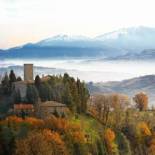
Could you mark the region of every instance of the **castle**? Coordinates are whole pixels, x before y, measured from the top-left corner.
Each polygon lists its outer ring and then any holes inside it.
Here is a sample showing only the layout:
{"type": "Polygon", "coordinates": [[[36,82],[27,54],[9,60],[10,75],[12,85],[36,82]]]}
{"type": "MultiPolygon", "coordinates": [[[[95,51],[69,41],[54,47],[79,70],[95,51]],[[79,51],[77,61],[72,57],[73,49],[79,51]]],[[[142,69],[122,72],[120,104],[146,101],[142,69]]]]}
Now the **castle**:
{"type": "Polygon", "coordinates": [[[19,91],[21,96],[21,99],[24,100],[26,96],[27,85],[29,84],[33,84],[34,83],[33,70],[33,64],[24,64],[24,81],[18,81],[14,83],[14,87],[15,91],[19,91]]]}
{"type": "MultiPolygon", "coordinates": [[[[35,113],[36,116],[44,119],[44,118],[48,117],[54,113],[56,110],[58,114],[61,115],[68,112],[68,109],[66,105],[64,104],[53,101],[49,101],[43,102],[39,101],[36,105],[34,105],[30,103],[28,104],[24,103],[25,99],[26,101],[27,88],[28,84],[34,84],[34,79],[33,74],[34,76],[33,69],[33,64],[24,64],[24,79],[25,80],[21,81],[14,82],[14,91],[18,91],[20,92],[21,102],[22,103],[14,104],[13,110],[15,114],[20,115],[24,112],[25,114],[29,115],[33,115],[35,113]]],[[[49,80],[50,77],[48,76],[44,76],[46,77],[41,78],[42,83],[43,82],[49,80]]]]}

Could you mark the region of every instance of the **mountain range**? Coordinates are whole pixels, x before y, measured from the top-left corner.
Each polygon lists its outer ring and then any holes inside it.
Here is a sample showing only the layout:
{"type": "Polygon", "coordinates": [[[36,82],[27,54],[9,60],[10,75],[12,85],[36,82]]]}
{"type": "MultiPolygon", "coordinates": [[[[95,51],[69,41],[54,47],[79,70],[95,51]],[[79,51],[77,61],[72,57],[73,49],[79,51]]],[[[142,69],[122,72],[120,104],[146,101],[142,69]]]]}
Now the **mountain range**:
{"type": "Polygon", "coordinates": [[[124,55],[122,55],[106,58],[109,60],[133,60],[131,61],[136,60],[149,60],[149,61],[153,60],[154,62],[155,58],[155,49],[146,49],[141,52],[139,53],[128,53],[124,55]]]}
{"type": "Polygon", "coordinates": [[[108,82],[102,83],[104,82],[95,83],[91,83],[93,82],[88,83],[87,86],[91,94],[102,93],[121,93],[126,94],[130,97],[132,97],[137,93],[141,92],[145,92],[148,96],[149,97],[149,101],[150,105],[155,105],[155,75],[145,75],[147,76],[143,76],[126,80],[120,81],[108,82]]]}
{"type": "Polygon", "coordinates": [[[143,51],[147,51],[148,49],[152,49],[152,52],[155,48],[155,28],[145,27],[140,26],[142,27],[137,27],[125,28],[98,36],[94,38],[90,38],[83,36],[77,36],[59,35],[49,38],[40,41],[36,43],[30,43],[20,46],[4,50],[2,48],[0,51],[0,58],[9,58],[42,58],[65,57],[91,57],[114,58],[118,58],[122,56],[130,56],[130,57],[134,55],[138,57],[140,55],[136,55],[143,51]]]}

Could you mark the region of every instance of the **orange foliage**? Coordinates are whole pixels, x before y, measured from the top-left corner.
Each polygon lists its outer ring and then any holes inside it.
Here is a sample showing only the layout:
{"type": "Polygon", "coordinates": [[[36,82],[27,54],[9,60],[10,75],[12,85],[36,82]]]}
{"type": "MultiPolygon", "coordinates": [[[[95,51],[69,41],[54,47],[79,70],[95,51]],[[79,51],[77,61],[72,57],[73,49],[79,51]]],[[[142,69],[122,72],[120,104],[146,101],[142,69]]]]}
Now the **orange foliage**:
{"type": "Polygon", "coordinates": [[[10,127],[16,128],[20,125],[19,124],[23,122],[23,119],[19,117],[15,116],[10,116],[8,117],[4,120],[0,121],[0,124],[5,125],[10,125],[10,127]]]}
{"type": "Polygon", "coordinates": [[[136,103],[137,108],[141,111],[143,110],[147,110],[148,104],[148,96],[144,93],[141,92],[141,93],[135,95],[135,97],[133,99],[136,103]]]}
{"type": "Polygon", "coordinates": [[[44,129],[43,131],[43,135],[44,135],[46,140],[50,142],[53,142],[59,145],[60,145],[64,144],[61,138],[60,134],[58,134],[58,133],[53,131],[51,132],[52,131],[48,129],[44,129]]]}
{"type": "Polygon", "coordinates": [[[48,129],[44,129],[42,132],[42,134],[47,142],[51,144],[52,145],[52,149],[54,153],[52,154],[61,154],[65,155],[66,153],[66,149],[64,141],[62,139],[61,135],[57,132],[52,131],[48,129]]]}
{"type": "Polygon", "coordinates": [[[114,142],[115,138],[115,134],[113,130],[112,132],[112,129],[108,128],[109,129],[106,129],[103,136],[104,136],[105,141],[107,148],[108,153],[111,154],[112,154],[117,152],[117,146],[114,142]]]}
{"type": "Polygon", "coordinates": [[[98,113],[96,109],[94,108],[96,107],[91,106],[93,107],[89,107],[89,111],[93,117],[97,117],[98,115],[98,113]]]}
{"type": "Polygon", "coordinates": [[[140,122],[139,124],[138,122],[137,128],[139,136],[150,136],[151,134],[151,132],[148,126],[145,122],[140,122]]]}
{"type": "Polygon", "coordinates": [[[12,116],[7,117],[5,120],[0,121],[0,124],[9,126],[15,129],[18,129],[20,127],[21,123],[26,123],[30,125],[30,127],[32,126],[34,128],[42,127],[44,123],[44,122],[43,120],[32,117],[27,117],[24,119],[20,118],[22,117],[12,116]]]}
{"type": "Polygon", "coordinates": [[[26,117],[24,121],[25,122],[30,124],[34,126],[44,125],[42,124],[44,123],[43,120],[32,117],[26,117]]]}
{"type": "Polygon", "coordinates": [[[63,118],[57,118],[53,116],[53,117],[50,118],[44,121],[45,123],[45,127],[55,131],[57,131],[62,134],[66,132],[72,131],[72,132],[81,130],[81,128],[80,124],[73,123],[69,122],[70,121],[63,118]]]}
{"type": "Polygon", "coordinates": [[[72,136],[75,143],[81,143],[85,142],[85,137],[83,132],[79,131],[76,131],[72,133],[72,136]]]}
{"type": "Polygon", "coordinates": [[[19,123],[23,122],[23,119],[19,117],[15,116],[10,116],[8,117],[7,117],[5,121],[10,122],[19,123]]]}
{"type": "Polygon", "coordinates": [[[57,118],[53,116],[54,117],[49,118],[44,121],[45,123],[45,127],[48,128],[52,129],[53,130],[57,131],[61,133],[63,133],[67,130],[69,123],[66,119],[62,118],[57,118]]]}
{"type": "Polygon", "coordinates": [[[44,154],[48,155],[52,154],[51,147],[51,146],[45,139],[43,135],[39,132],[31,132],[33,133],[29,133],[27,137],[19,139],[16,140],[16,148],[15,155],[19,155],[24,154],[22,155],[35,154],[44,154]]]}
{"type": "Polygon", "coordinates": [[[104,135],[105,140],[110,143],[114,141],[115,137],[115,133],[109,128],[105,130],[104,135]]]}

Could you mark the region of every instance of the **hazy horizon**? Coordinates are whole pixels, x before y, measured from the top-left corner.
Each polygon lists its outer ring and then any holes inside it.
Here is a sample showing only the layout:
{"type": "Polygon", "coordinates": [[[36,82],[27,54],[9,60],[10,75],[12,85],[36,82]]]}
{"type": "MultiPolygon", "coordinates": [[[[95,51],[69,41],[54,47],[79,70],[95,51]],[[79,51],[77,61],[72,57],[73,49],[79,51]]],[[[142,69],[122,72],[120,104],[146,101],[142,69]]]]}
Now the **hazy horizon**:
{"type": "Polygon", "coordinates": [[[94,82],[100,82],[115,81],[119,81],[132,78],[146,75],[150,75],[154,74],[155,76],[155,71],[153,66],[155,66],[155,62],[145,61],[107,61],[88,59],[47,59],[49,60],[43,59],[38,60],[34,59],[23,59],[25,60],[17,59],[13,59],[11,60],[7,60],[3,61],[2,60],[0,64],[1,68],[6,68],[10,66],[23,66],[24,63],[32,63],[35,65],[33,66],[43,67],[42,72],[40,72],[40,75],[44,74],[48,75],[49,73],[50,75],[57,74],[63,74],[66,72],[68,73],[75,78],[79,78],[87,82],[93,81],[94,82]]]}

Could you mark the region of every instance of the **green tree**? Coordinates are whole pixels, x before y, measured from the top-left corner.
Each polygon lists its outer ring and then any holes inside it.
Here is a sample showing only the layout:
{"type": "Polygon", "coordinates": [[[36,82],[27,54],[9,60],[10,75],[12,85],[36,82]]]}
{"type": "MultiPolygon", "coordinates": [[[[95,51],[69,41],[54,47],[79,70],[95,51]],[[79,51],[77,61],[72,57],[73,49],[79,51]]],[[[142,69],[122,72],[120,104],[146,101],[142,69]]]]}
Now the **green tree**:
{"type": "Polygon", "coordinates": [[[41,84],[41,80],[38,74],[35,78],[35,85],[38,89],[39,88],[41,84]]]}
{"type": "Polygon", "coordinates": [[[66,83],[70,81],[70,77],[69,76],[66,72],[63,77],[63,83],[66,83]]]}
{"type": "Polygon", "coordinates": [[[19,75],[16,80],[17,81],[22,81],[22,79],[19,75]]]}
{"type": "Polygon", "coordinates": [[[37,89],[34,87],[36,86],[30,85],[27,86],[26,98],[28,103],[30,103],[34,104],[38,102],[39,96],[37,89]]]}
{"type": "Polygon", "coordinates": [[[14,153],[15,147],[15,137],[14,133],[11,128],[10,128],[6,126],[2,126],[1,128],[0,126],[0,144],[3,149],[2,150],[1,154],[4,155],[12,155],[14,153]]]}
{"type": "Polygon", "coordinates": [[[70,91],[69,86],[67,83],[64,85],[64,89],[62,97],[62,103],[66,104],[70,109],[70,110],[74,111],[75,109],[75,104],[73,102],[73,98],[70,91]]]}
{"type": "Polygon", "coordinates": [[[131,155],[132,153],[131,154],[131,149],[129,141],[123,133],[119,132],[118,132],[116,137],[117,145],[118,143],[119,154],[122,155],[131,155]]]}
{"type": "Polygon", "coordinates": [[[52,96],[51,98],[52,94],[51,96],[52,91],[51,88],[48,83],[41,83],[39,87],[38,86],[39,95],[42,101],[47,101],[51,100],[52,96]]]}
{"type": "Polygon", "coordinates": [[[80,104],[79,102],[80,106],[79,104],[80,110],[79,112],[86,112],[87,106],[87,102],[89,98],[89,93],[87,88],[86,87],[84,82],[81,83],[79,79],[78,78],[77,83],[78,95],[80,100],[80,104]]]}
{"type": "Polygon", "coordinates": [[[9,76],[10,84],[11,86],[13,82],[16,82],[16,76],[13,70],[11,70],[9,76]]]}
{"type": "Polygon", "coordinates": [[[6,73],[2,80],[2,90],[5,95],[10,94],[10,88],[11,90],[10,86],[8,74],[6,73]]]}
{"type": "Polygon", "coordinates": [[[17,104],[21,102],[21,95],[19,90],[17,90],[13,92],[13,100],[14,104],[17,104]]]}

